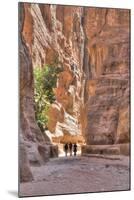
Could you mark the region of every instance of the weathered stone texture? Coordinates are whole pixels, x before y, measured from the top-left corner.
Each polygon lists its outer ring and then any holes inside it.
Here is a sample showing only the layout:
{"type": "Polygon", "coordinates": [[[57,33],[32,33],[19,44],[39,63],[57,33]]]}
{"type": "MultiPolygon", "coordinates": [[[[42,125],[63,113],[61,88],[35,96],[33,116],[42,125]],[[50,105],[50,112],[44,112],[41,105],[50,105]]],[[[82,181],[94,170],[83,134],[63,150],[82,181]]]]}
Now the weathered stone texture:
{"type": "Polygon", "coordinates": [[[90,61],[90,71],[91,75],[89,80],[87,81],[89,97],[87,103],[87,108],[88,110],[87,115],[88,121],[86,129],[86,138],[88,144],[106,144],[123,143],[129,141],[129,58],[129,52],[130,48],[129,44],[129,11],[120,9],[105,9],[87,8],[85,12],[86,17],[85,20],[85,29],[88,40],[87,48],[89,53],[90,61]]]}
{"type": "MultiPolygon", "coordinates": [[[[64,113],[68,113],[77,123],[78,134],[82,134],[85,137],[87,144],[110,144],[130,141],[129,140],[129,68],[129,16],[129,10],[121,9],[89,8],[49,5],[42,5],[32,4],[30,9],[34,26],[33,33],[33,38],[32,51],[33,55],[32,59],[34,67],[53,63],[58,59],[58,65],[63,67],[63,71],[59,75],[57,86],[54,90],[56,97],[57,104],[61,105],[60,108],[57,112],[56,109],[57,105],[51,107],[50,114],[49,131],[56,134],[58,129],[56,124],[59,122],[59,118],[63,117],[62,123],[66,123],[64,113]]],[[[65,132],[62,127],[58,125],[60,132],[65,132]]],[[[65,131],[71,135],[71,132],[65,131]]]]}
{"type": "Polygon", "coordinates": [[[29,26],[31,30],[31,22],[32,20],[27,21],[28,20],[30,16],[29,11],[29,5],[26,4],[24,7],[21,3],[19,9],[20,7],[19,30],[19,60],[20,74],[19,79],[20,77],[20,83],[19,87],[20,93],[19,92],[20,98],[20,129],[19,133],[20,144],[19,149],[20,175],[20,181],[31,181],[33,178],[32,173],[30,169],[30,164],[35,164],[39,165],[43,164],[49,159],[50,155],[50,147],[52,150],[52,146],[50,145],[50,141],[47,137],[42,134],[39,128],[36,123],[35,117],[34,104],[34,98],[33,75],[33,68],[31,56],[31,46],[30,42],[31,40],[29,39],[32,33],[31,31],[28,37],[27,37],[26,33],[24,34],[25,30],[29,31],[29,26]],[[26,19],[27,22],[25,22],[26,19]]]}
{"type": "MultiPolygon", "coordinates": [[[[22,35],[24,39],[20,45],[20,57],[20,61],[21,73],[20,77],[21,113],[21,122],[24,135],[27,139],[33,143],[42,143],[44,139],[35,122],[33,104],[33,86],[32,67],[43,67],[47,64],[57,63],[63,70],[59,75],[56,88],[53,89],[57,100],[52,105],[49,111],[48,137],[52,140],[59,141],[59,139],[63,142],[71,140],[75,141],[81,140],[83,143],[85,139],[87,145],[95,145],[125,143],[129,142],[129,82],[129,65],[130,59],[129,55],[130,47],[129,35],[130,31],[129,24],[130,11],[125,9],[114,9],[98,8],[78,7],[62,6],[24,3],[25,17],[22,35]]],[[[40,160],[44,156],[42,148],[35,147],[40,154],[40,160]]]]}

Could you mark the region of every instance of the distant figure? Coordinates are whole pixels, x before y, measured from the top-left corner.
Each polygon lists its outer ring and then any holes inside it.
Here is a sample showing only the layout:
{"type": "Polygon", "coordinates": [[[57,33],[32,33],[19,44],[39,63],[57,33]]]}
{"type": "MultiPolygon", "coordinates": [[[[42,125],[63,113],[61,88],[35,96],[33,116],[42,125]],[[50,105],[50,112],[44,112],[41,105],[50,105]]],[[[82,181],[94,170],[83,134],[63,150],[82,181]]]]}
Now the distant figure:
{"type": "Polygon", "coordinates": [[[68,145],[67,142],[64,146],[65,156],[67,156],[68,149],[68,145]]]}
{"type": "Polygon", "coordinates": [[[72,143],[70,141],[69,146],[70,156],[72,156],[72,143]]]}
{"type": "Polygon", "coordinates": [[[77,145],[76,142],[73,146],[74,157],[75,155],[76,157],[77,149],[77,145]]]}

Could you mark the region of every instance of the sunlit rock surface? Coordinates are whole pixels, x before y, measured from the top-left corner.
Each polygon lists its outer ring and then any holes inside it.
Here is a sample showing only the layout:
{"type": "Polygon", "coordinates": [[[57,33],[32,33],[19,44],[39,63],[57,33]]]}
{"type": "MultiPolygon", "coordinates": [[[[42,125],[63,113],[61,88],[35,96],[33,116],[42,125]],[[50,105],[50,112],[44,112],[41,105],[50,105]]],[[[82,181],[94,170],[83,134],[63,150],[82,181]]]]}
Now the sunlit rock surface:
{"type": "Polygon", "coordinates": [[[121,9],[89,8],[49,5],[44,6],[42,5],[32,4],[30,10],[34,26],[33,27],[32,60],[35,67],[41,65],[53,63],[56,58],[59,62],[59,66],[63,67],[64,70],[59,75],[57,86],[54,90],[57,102],[60,104],[60,110],[53,106],[50,110],[50,114],[49,131],[58,136],[59,132],[64,135],[63,126],[67,133],[74,136],[73,126],[74,126],[78,136],[80,134],[84,135],[87,144],[104,144],[123,143],[129,141],[129,24],[129,11],[121,9]],[[71,115],[75,122],[75,127],[73,124],[71,117],[66,120],[65,114],[71,115]]]}
{"type": "MultiPolygon", "coordinates": [[[[22,88],[20,93],[21,97],[21,106],[22,132],[26,137],[28,142],[35,143],[44,141],[41,133],[35,122],[34,116],[33,99],[33,86],[32,67],[42,67],[46,64],[58,63],[59,67],[64,69],[59,75],[56,88],[54,90],[56,100],[51,106],[49,112],[49,118],[48,129],[46,132],[48,142],[69,142],[69,141],[86,143],[88,145],[111,145],[121,143],[128,144],[130,139],[129,126],[129,63],[130,59],[129,54],[130,48],[129,33],[130,35],[129,24],[129,19],[130,15],[129,10],[121,9],[114,9],[79,7],[61,6],[54,5],[31,4],[25,3],[25,14],[22,33],[24,40],[22,45],[20,42],[21,52],[25,52],[24,56],[20,62],[22,68],[20,77],[21,81],[20,85],[22,88]]],[[[42,158],[42,148],[36,152],[40,153],[42,158]]],[[[36,145],[31,147],[37,149],[36,145]]]]}

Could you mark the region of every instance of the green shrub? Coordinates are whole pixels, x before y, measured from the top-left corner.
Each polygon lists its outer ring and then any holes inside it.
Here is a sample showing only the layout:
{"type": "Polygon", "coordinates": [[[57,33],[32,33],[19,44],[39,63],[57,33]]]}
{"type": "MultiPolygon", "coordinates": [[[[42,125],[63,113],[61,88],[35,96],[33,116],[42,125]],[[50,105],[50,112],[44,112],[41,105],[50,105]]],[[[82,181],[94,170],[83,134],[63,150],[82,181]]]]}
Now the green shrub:
{"type": "Polygon", "coordinates": [[[34,69],[34,85],[35,93],[34,91],[35,107],[35,115],[37,123],[41,130],[42,131],[44,130],[44,126],[47,127],[48,119],[48,115],[47,113],[50,106],[55,100],[55,96],[53,90],[56,86],[57,81],[57,77],[58,75],[63,69],[60,68],[53,65],[45,65],[43,68],[37,67],[34,69]]]}

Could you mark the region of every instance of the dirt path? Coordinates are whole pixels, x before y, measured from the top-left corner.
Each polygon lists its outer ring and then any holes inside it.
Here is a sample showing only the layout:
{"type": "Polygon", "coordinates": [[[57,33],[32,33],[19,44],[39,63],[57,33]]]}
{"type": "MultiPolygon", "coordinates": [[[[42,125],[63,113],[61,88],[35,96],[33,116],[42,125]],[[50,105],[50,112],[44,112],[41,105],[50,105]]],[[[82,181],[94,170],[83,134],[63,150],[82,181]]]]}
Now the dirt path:
{"type": "Polygon", "coordinates": [[[129,158],[124,156],[120,157],[120,159],[116,159],[114,160],[110,159],[106,159],[94,157],[86,157],[78,156],[76,157],[66,157],[68,158],[63,157],[52,159],[45,165],[40,167],[32,167],[33,172],[35,180],[29,183],[22,183],[20,187],[20,194],[23,194],[23,196],[41,195],[62,194],[70,193],[93,192],[100,191],[123,190],[129,190],[129,158]]]}

